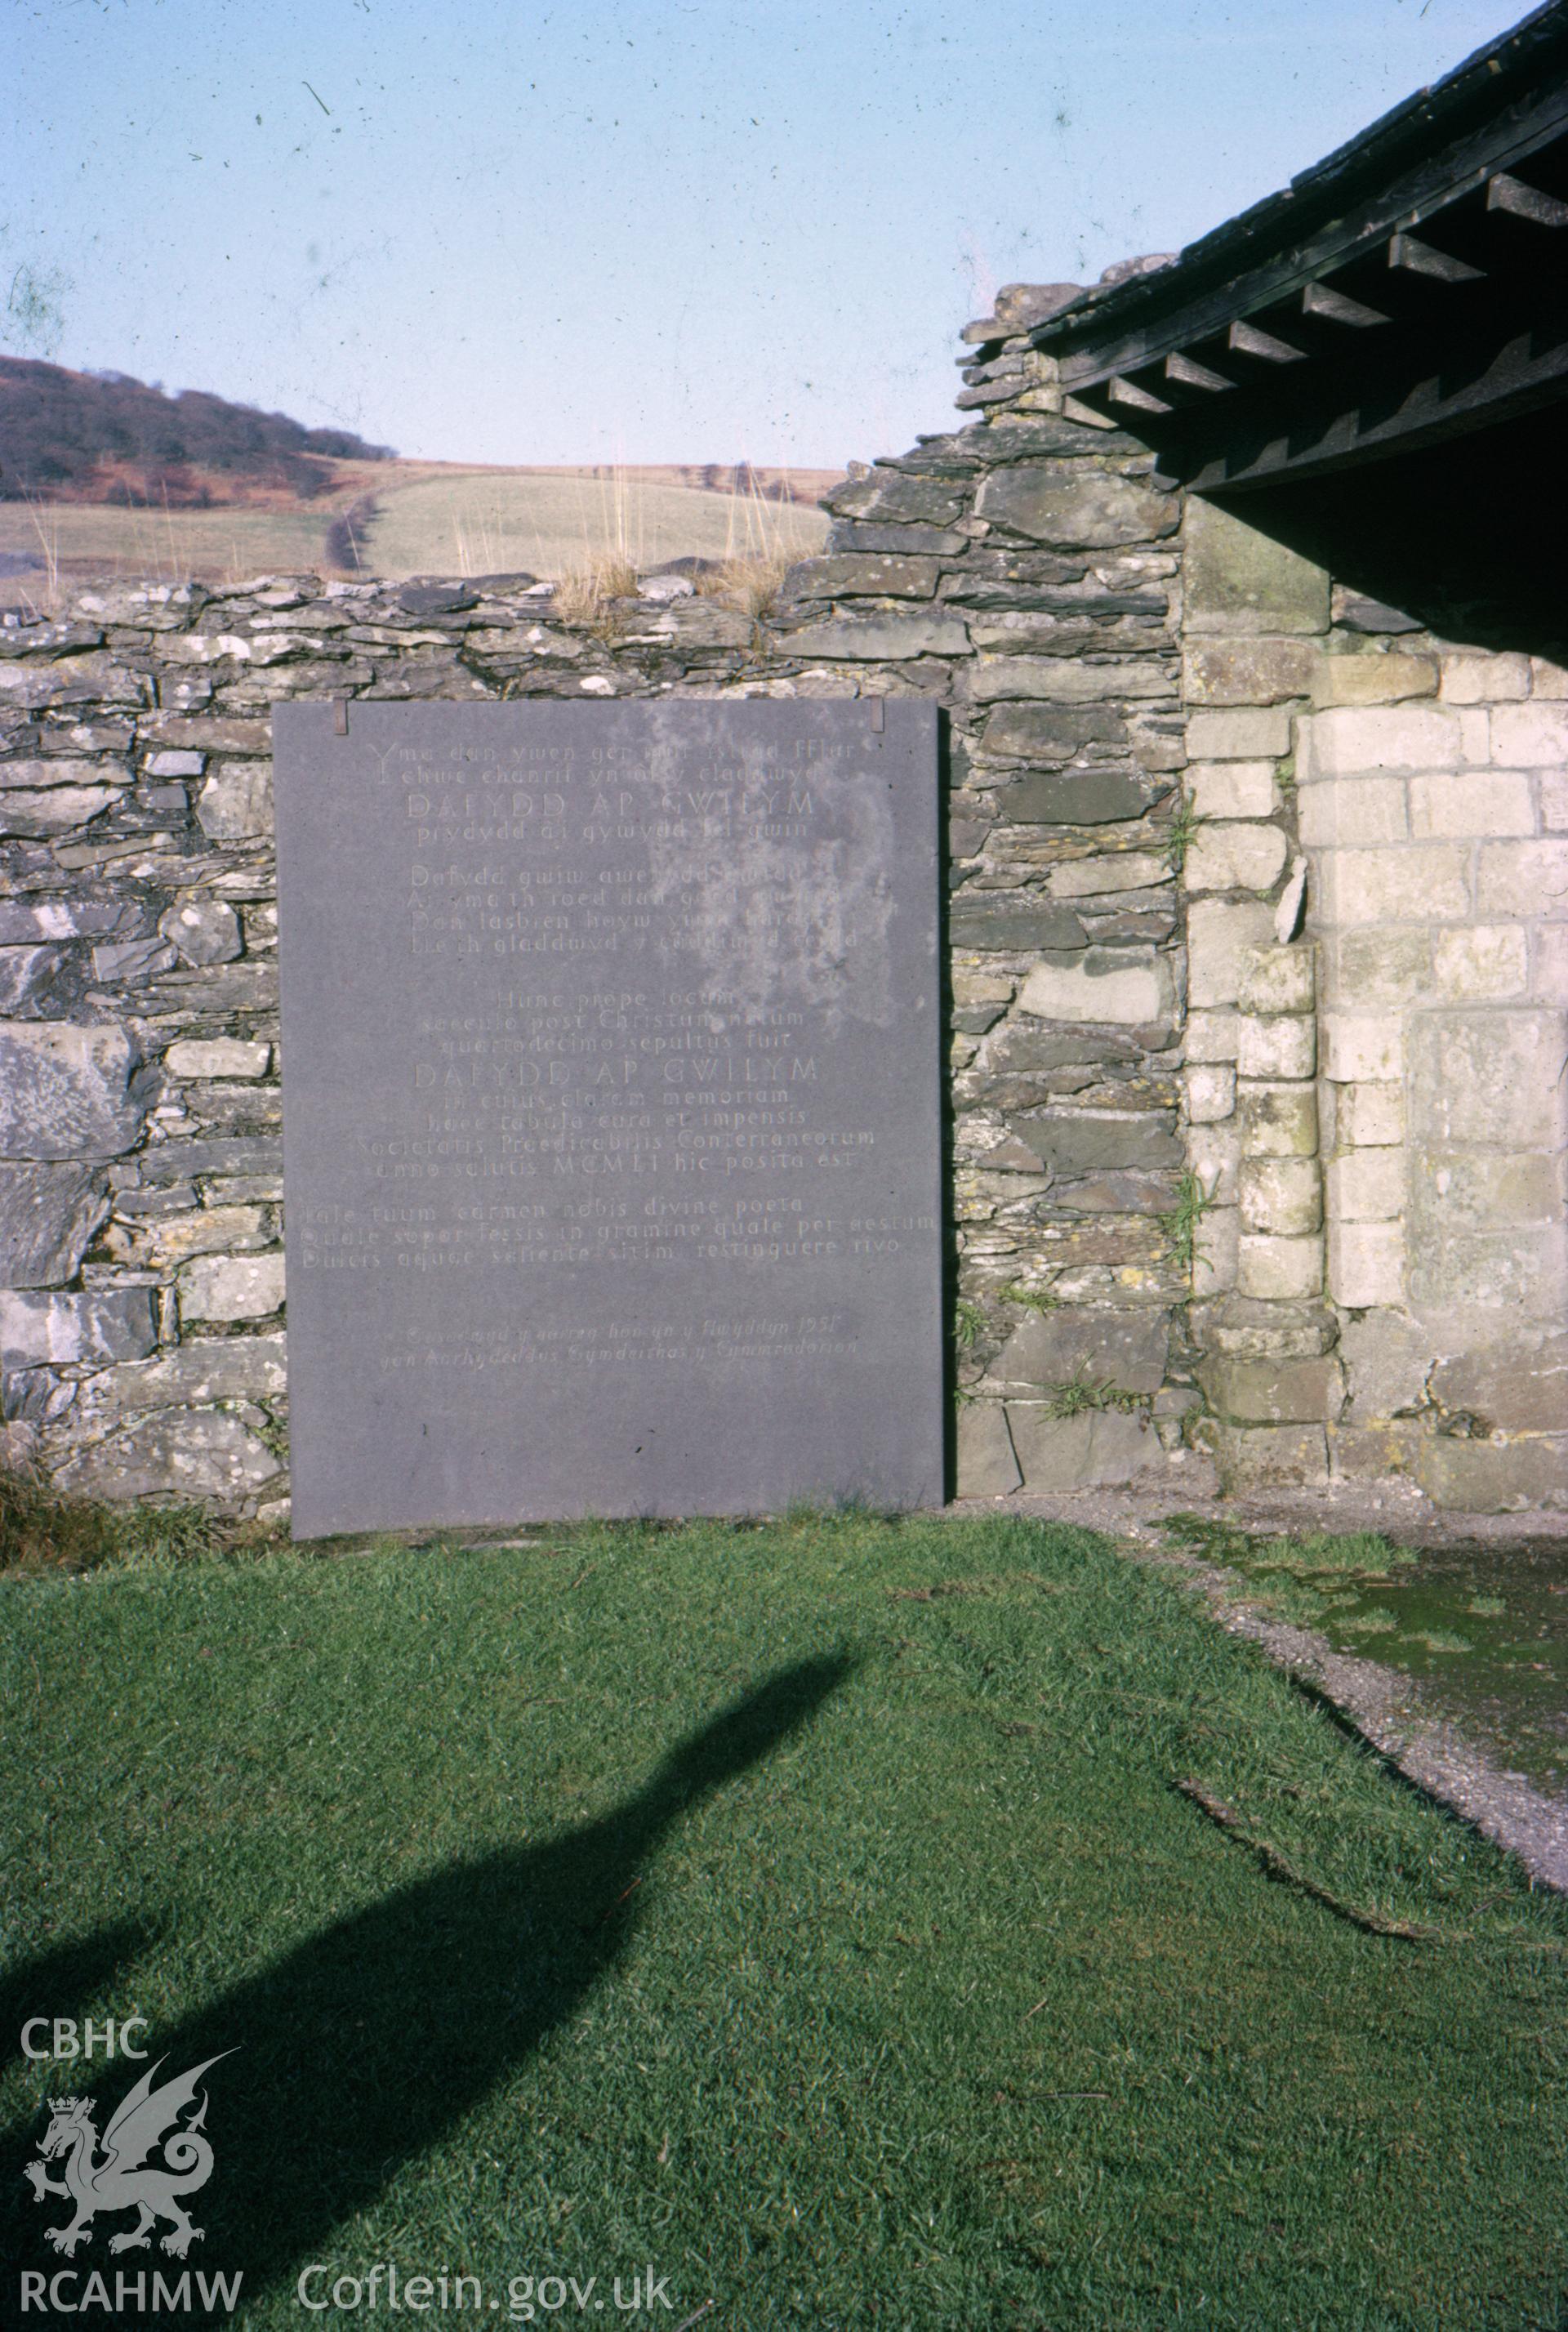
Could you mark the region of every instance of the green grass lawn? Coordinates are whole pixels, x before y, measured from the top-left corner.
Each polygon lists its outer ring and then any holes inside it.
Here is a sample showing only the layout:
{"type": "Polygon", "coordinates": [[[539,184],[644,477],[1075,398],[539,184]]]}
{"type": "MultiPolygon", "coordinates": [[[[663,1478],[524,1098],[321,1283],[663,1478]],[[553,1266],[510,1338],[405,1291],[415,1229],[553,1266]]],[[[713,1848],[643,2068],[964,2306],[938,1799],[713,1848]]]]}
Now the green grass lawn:
{"type": "MultiPolygon", "coordinates": [[[[1568,1912],[1401,1780],[1167,1579],[1080,1532],[1017,1520],[889,1524],[848,1516],[749,1528],[575,1528],[512,1550],[403,1549],[129,1567],[5,1582],[8,2031],[26,2015],[144,2015],[168,2072],[234,2049],[206,2081],[215,2163],[189,2265],[244,2271],[244,2322],[300,2327],[299,2270],[478,2277],[506,2316],[512,2278],[666,2279],[649,2322],[730,2327],[1245,2327],[1485,2332],[1562,2322],[1568,1912]],[[1229,1836],[1173,1785],[1190,1778],[1243,1825],[1229,1836]],[[1272,1876],[1252,1839],[1314,1888],[1272,1876]]],[[[91,2088],[103,2125],[138,2067],[21,2067],[13,2038],[6,2092],[8,2258],[56,2270],[18,2169],[42,2135],[48,2096],[91,2088]]],[[[108,2260],[106,2220],[77,2268],[171,2268],[158,2251],[108,2260]]],[[[581,2321],[550,2285],[536,2321],[581,2321]]]]}

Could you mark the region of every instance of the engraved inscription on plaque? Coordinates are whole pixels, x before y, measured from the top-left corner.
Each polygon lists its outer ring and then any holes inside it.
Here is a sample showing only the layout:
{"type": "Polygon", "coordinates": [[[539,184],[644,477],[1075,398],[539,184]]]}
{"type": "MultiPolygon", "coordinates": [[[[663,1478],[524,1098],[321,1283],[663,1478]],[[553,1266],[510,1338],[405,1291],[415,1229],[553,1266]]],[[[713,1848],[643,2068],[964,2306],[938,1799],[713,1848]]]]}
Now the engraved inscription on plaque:
{"type": "Polygon", "coordinates": [[[276,708],[292,1499],[295,1533],[571,1516],[766,1512],[797,1499],[923,1505],[943,1496],[935,710],[923,702],[353,703],[343,736],[328,705],[276,708]]]}

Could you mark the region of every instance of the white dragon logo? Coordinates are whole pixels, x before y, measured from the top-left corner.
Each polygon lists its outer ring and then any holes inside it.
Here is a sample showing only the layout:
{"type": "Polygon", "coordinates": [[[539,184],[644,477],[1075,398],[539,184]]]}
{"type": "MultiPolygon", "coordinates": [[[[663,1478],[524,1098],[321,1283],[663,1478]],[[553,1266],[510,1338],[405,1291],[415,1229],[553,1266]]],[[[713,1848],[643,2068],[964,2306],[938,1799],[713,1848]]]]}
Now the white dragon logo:
{"type": "Polygon", "coordinates": [[[70,2257],[91,2234],[91,2222],[98,2213],[136,2209],[138,2224],[110,2240],[111,2253],[148,2246],[157,2220],[169,2220],[172,2230],[161,2239],[162,2250],[182,2259],[205,2230],[193,2224],[179,2199],[203,2187],[214,2168],[213,2148],[202,2131],[207,2104],[204,2094],[193,2119],[183,2128],[175,2127],[178,2117],[196,2098],[201,2078],[222,2056],[209,2060],[153,2089],[160,2058],[127,2094],[103,2134],[101,2157],[92,2098],[71,2097],[51,2100],[51,2118],[40,2146],[40,2157],[24,2169],[38,2202],[55,2194],[75,2204],[71,2222],[44,2230],[46,2241],[70,2257]],[[64,2155],[63,2179],[52,2180],[44,2165],[64,2155]],[[146,2157],[161,2143],[164,2159],[148,2165],[146,2157]]]}

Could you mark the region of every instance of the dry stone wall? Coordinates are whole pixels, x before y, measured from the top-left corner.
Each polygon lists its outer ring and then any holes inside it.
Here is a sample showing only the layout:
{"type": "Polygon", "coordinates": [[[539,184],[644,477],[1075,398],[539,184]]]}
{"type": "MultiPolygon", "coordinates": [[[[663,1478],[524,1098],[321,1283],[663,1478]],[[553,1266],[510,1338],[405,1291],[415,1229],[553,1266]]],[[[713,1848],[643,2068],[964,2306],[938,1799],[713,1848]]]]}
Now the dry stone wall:
{"type": "Polygon", "coordinates": [[[1174,492],[1139,443],[1072,406],[1027,335],[1060,291],[1015,288],[966,336],[966,426],[853,473],[829,500],[830,538],[758,617],[668,573],[583,616],[525,577],[397,586],[282,576],[233,589],[117,585],[82,594],[61,620],[0,625],[0,1323],[7,1442],[72,1491],[201,1497],[243,1511],[282,1511],[288,1484],[270,710],[282,698],[926,695],[945,707],[950,816],[952,1247],[960,1490],[978,1496],[1163,1477],[1172,1491],[1405,1473],[1451,1506],[1568,1504],[1564,1245],[1568,675],[1554,663],[1440,638],[1347,589],[1237,515],[1174,492]]]}
{"type": "Polygon", "coordinates": [[[1184,1457],[1181,1420],[1198,1401],[1184,1337],[1180,1048],[1185,984],[1171,822],[1183,754],[1179,664],[1180,508],[1133,441],[1068,417],[1025,365],[982,422],[855,473],[836,496],[827,554],[795,569],[764,621],[664,576],[573,625],[528,578],[402,587],[281,576],[232,589],[117,585],[81,594],[62,620],[0,626],[0,1321],[9,1445],[72,1490],[111,1496],[199,1496],[243,1511],[277,1512],[288,1496],[280,1134],[284,1073],[277,1023],[269,712],[278,700],[925,693],[948,708],[951,863],[952,1146],[961,1486],[979,1493],[1120,1479],[1184,1457]]]}
{"type": "Polygon", "coordinates": [[[1064,287],[1012,287],[964,337],[964,427],[864,467],[829,497],[830,539],[758,616],[668,573],[578,617],[529,578],[389,586],[282,575],[234,588],[106,586],[50,622],[0,624],[0,1324],[8,1446],[83,1493],[199,1496],[244,1511],[281,1511],[288,1486],[270,709],[288,698],[927,694],[944,707],[951,845],[951,1151],[960,1491],[1058,1490],[1164,1474],[1171,1490],[1407,1473],[1446,1505],[1568,1505],[1566,1180],[1568,675],[1544,658],[1442,639],[1346,588],[1230,511],[1173,492],[1140,444],[1072,405],[1027,338],[1064,287]]]}

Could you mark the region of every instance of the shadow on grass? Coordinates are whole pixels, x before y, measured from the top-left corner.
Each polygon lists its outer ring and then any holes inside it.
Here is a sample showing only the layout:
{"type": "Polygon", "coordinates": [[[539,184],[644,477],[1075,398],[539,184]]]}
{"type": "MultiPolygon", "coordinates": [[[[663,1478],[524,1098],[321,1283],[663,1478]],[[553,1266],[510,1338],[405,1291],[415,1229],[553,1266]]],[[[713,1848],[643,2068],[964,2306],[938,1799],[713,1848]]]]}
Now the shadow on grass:
{"type": "MultiPolygon", "coordinates": [[[[206,2236],[178,2263],[157,2247],[109,2258],[107,2241],[133,2225],[127,2213],[100,2219],[72,2263],[79,2270],[243,2270],[244,2302],[305,2262],[326,2256],[334,2228],[374,2202],[402,2167],[431,2149],[578,2011],[617,1964],[651,1896],[650,1863],[681,1816],[763,1759],[807,1723],[854,1670],[841,1655],[807,1660],[780,1671],[674,1748],[644,1787],[603,1818],[543,1842],[461,1861],[339,1922],[177,2025],[151,2033],[148,2055],[167,2059],[165,2079],[226,2051],[240,2051],[208,2075],[206,2127],[217,2161],[210,2184],[189,2205],[206,2236]]],[[[6,2133],[0,2223],[11,2270],[64,2267],[42,2232],[70,2215],[57,2197],[38,2209],[17,2171],[36,2148],[44,2124],[39,2117],[6,2133]]],[[[97,1985],[123,1950],[126,1932],[116,1926],[69,1948],[57,1973],[68,1986],[97,1985]]],[[[117,2061],[92,2073],[62,2068],[61,2089],[100,2091],[100,2132],[129,2084],[133,2068],[117,2061]]],[[[41,2013],[66,2013],[58,1999],[43,2002],[53,1970],[42,1961],[28,1968],[22,1995],[41,2013]]]]}

